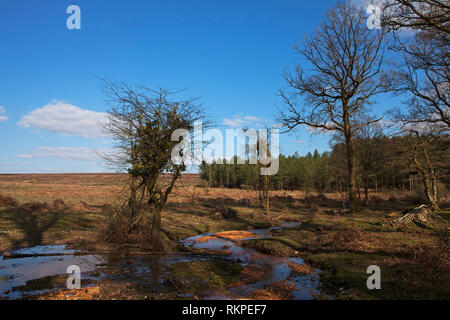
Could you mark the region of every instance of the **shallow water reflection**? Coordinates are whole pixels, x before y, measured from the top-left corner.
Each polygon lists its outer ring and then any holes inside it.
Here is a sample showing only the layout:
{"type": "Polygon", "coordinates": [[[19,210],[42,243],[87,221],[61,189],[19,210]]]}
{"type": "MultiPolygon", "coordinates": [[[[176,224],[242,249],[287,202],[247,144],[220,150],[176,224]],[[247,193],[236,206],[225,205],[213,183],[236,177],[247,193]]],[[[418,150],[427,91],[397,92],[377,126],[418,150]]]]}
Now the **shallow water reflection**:
{"type": "MultiPolygon", "coordinates": [[[[169,266],[176,263],[213,259],[207,256],[184,256],[175,254],[165,255],[124,257],[120,255],[77,255],[43,256],[16,258],[5,258],[0,255],[0,297],[5,299],[19,299],[29,295],[33,295],[52,290],[65,288],[68,275],[66,271],[68,266],[73,265],[79,266],[81,270],[82,288],[89,284],[89,280],[96,281],[102,279],[116,281],[133,282],[142,286],[149,292],[157,292],[164,289],[163,281],[170,272],[169,266]]],[[[200,242],[195,241],[201,237],[214,235],[214,233],[207,233],[181,240],[182,245],[198,248],[217,250],[221,250],[225,248],[232,253],[221,257],[229,261],[237,262],[244,266],[250,264],[259,266],[265,273],[253,283],[243,285],[229,289],[230,296],[210,292],[205,288],[206,299],[231,299],[248,297],[256,290],[261,289],[268,285],[284,280],[293,281],[296,289],[292,292],[294,299],[313,299],[320,285],[318,276],[319,270],[312,274],[303,274],[293,273],[288,262],[303,264],[303,260],[299,258],[284,258],[262,254],[252,249],[239,246],[237,242],[220,238],[212,238],[208,241],[200,242]]],[[[28,254],[75,253],[75,251],[67,249],[65,245],[55,245],[53,246],[40,246],[15,250],[11,253],[28,254]]],[[[290,222],[277,227],[248,230],[256,236],[247,239],[252,239],[271,236],[271,231],[283,228],[290,228],[298,226],[299,222],[290,222]]],[[[179,297],[190,297],[190,293],[180,292],[179,297]]]]}

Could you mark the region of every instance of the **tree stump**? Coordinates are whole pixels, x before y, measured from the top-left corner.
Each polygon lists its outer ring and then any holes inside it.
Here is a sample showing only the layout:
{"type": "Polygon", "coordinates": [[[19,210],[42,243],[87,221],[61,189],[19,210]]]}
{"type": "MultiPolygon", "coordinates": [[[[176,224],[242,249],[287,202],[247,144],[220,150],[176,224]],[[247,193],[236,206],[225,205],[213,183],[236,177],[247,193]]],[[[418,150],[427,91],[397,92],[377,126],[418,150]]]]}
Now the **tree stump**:
{"type": "Polygon", "coordinates": [[[226,207],[221,212],[223,218],[226,219],[235,219],[239,216],[237,216],[237,212],[236,210],[232,208],[226,207]]]}
{"type": "Polygon", "coordinates": [[[407,210],[403,212],[403,216],[399,218],[389,222],[383,224],[383,226],[387,226],[391,227],[403,225],[413,224],[417,225],[421,227],[428,227],[427,224],[433,220],[435,215],[431,205],[422,205],[412,209],[407,210]]]}
{"type": "Polygon", "coordinates": [[[210,216],[213,217],[217,218],[220,217],[226,219],[235,219],[238,217],[237,212],[235,209],[227,207],[221,207],[223,208],[218,208],[211,213],[210,216]]]}

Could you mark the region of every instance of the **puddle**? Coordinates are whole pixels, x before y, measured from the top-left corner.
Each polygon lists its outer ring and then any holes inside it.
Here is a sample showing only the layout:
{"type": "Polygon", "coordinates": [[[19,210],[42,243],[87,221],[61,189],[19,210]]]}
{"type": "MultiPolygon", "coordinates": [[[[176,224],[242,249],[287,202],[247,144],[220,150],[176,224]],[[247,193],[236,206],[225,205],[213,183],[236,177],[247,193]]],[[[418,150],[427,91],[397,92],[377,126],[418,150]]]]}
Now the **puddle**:
{"type": "Polygon", "coordinates": [[[271,231],[279,230],[285,228],[292,228],[296,227],[300,225],[300,222],[286,222],[278,226],[274,226],[269,228],[263,229],[258,229],[250,230],[250,232],[257,234],[261,236],[269,236],[271,235],[271,231]]]}
{"type": "MultiPolygon", "coordinates": [[[[11,259],[0,256],[0,297],[11,299],[17,299],[23,297],[23,295],[30,295],[50,290],[49,286],[53,282],[51,277],[62,275],[69,276],[66,272],[69,265],[78,265],[82,272],[81,277],[87,277],[86,273],[95,270],[98,264],[102,264],[103,260],[101,256],[95,255],[71,256],[73,255],[63,255],[61,256],[44,256],[17,258],[11,259]],[[40,284],[32,281],[45,278],[49,281],[42,281],[40,284]]],[[[41,254],[64,253],[74,253],[74,250],[67,250],[64,245],[58,245],[56,246],[39,246],[11,251],[11,253],[20,254],[41,254]]],[[[65,282],[59,286],[65,287],[65,282]]]]}
{"type": "MultiPolygon", "coordinates": [[[[78,265],[81,270],[82,287],[88,286],[92,283],[102,279],[106,279],[115,281],[134,282],[149,292],[158,292],[163,289],[163,279],[170,274],[169,266],[176,263],[213,259],[206,256],[183,256],[175,254],[171,255],[130,257],[123,257],[119,255],[59,255],[13,258],[6,258],[0,255],[0,298],[7,299],[18,299],[57,289],[65,289],[68,275],[66,271],[69,265],[78,265]]],[[[215,250],[223,250],[224,245],[231,254],[223,256],[226,260],[237,262],[244,266],[250,264],[259,266],[264,270],[264,274],[256,282],[228,289],[232,296],[225,296],[212,292],[208,293],[205,287],[206,299],[231,299],[248,297],[256,290],[261,289],[266,286],[286,279],[296,284],[293,293],[294,299],[314,299],[313,292],[318,292],[319,283],[318,278],[318,272],[309,275],[293,273],[288,263],[292,262],[303,264],[301,258],[282,258],[258,253],[252,249],[239,246],[235,241],[214,237],[214,233],[205,233],[180,241],[185,246],[215,250]],[[202,242],[197,242],[198,238],[213,236],[209,240],[202,242]]],[[[75,251],[67,249],[63,244],[52,246],[39,246],[11,251],[16,254],[36,254],[75,253],[75,251]]],[[[289,222],[277,227],[263,229],[247,230],[255,236],[246,239],[253,239],[271,236],[271,231],[299,226],[299,222],[289,222]]],[[[180,297],[189,297],[190,293],[181,293],[180,297]]]]}
{"type": "MultiPolygon", "coordinates": [[[[215,250],[221,250],[225,245],[227,251],[232,252],[226,259],[239,263],[244,266],[251,264],[259,266],[265,271],[263,276],[254,283],[243,285],[229,289],[233,296],[229,297],[218,295],[211,295],[206,299],[220,299],[249,297],[255,290],[261,289],[268,285],[285,280],[291,281],[296,284],[293,292],[292,292],[294,299],[303,299],[301,300],[313,299],[315,294],[319,293],[319,275],[320,270],[316,270],[311,274],[298,274],[292,273],[288,263],[293,262],[301,265],[305,262],[300,258],[283,258],[259,253],[252,249],[239,246],[235,241],[219,238],[213,239],[203,242],[197,242],[197,240],[206,236],[213,236],[215,233],[205,233],[205,234],[194,236],[181,241],[186,246],[190,246],[196,248],[215,250]]],[[[297,222],[284,223],[280,226],[262,229],[247,230],[256,236],[242,239],[243,240],[257,239],[263,237],[270,237],[272,231],[284,228],[292,228],[301,224],[297,222]]]]}

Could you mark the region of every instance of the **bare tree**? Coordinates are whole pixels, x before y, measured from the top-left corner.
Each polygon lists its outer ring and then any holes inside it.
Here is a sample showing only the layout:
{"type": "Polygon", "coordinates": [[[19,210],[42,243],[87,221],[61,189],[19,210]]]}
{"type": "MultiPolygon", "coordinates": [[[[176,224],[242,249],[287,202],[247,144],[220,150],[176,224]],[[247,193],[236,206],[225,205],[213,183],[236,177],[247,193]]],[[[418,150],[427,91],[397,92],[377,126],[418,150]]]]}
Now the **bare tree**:
{"type": "Polygon", "coordinates": [[[397,46],[403,57],[404,64],[399,73],[403,89],[410,93],[410,97],[407,101],[408,108],[406,112],[397,109],[394,113],[395,120],[400,121],[406,124],[421,123],[431,125],[440,125],[444,127],[448,130],[450,129],[450,69],[449,71],[450,59],[449,51],[450,35],[436,34],[428,32],[421,32],[406,40],[397,39],[397,46]]]}
{"type": "Polygon", "coordinates": [[[383,163],[386,159],[386,150],[384,144],[381,126],[377,123],[361,128],[355,136],[355,140],[356,152],[355,152],[358,165],[358,172],[361,179],[364,191],[364,205],[368,207],[369,201],[369,185],[370,181],[376,178],[377,174],[381,170],[383,163]]]}
{"type": "Polygon", "coordinates": [[[438,204],[438,199],[437,180],[430,155],[430,146],[436,138],[435,136],[423,135],[416,131],[411,130],[410,140],[414,140],[410,144],[411,151],[410,151],[412,167],[419,173],[419,176],[423,184],[425,195],[428,201],[433,206],[434,210],[439,209],[438,204]]]}
{"type": "MultiPolygon", "coordinates": [[[[266,137],[259,136],[257,143],[256,151],[257,153],[257,157],[260,161],[256,165],[256,173],[258,176],[258,188],[260,191],[260,199],[261,205],[266,215],[270,215],[270,196],[269,192],[271,179],[271,175],[261,175],[261,167],[269,167],[261,162],[261,157],[271,157],[268,138],[266,137]],[[265,145],[267,148],[262,147],[265,145]]],[[[270,132],[269,127],[264,129],[270,132]]]]}
{"type": "Polygon", "coordinates": [[[176,181],[187,166],[183,163],[172,160],[172,150],[179,141],[172,141],[172,133],[177,129],[192,130],[195,121],[204,119],[204,110],[192,99],[177,99],[177,92],[162,89],[156,90],[145,88],[134,88],[122,83],[116,83],[109,81],[104,81],[102,86],[109,99],[110,107],[108,112],[109,122],[105,125],[104,130],[113,136],[115,143],[115,151],[108,159],[111,164],[128,173],[131,179],[129,205],[131,213],[129,217],[129,231],[132,232],[138,225],[144,216],[144,212],[140,211],[143,198],[147,200],[152,215],[151,244],[155,250],[159,250],[163,247],[160,233],[161,227],[161,213],[173,188],[176,181]],[[160,179],[162,175],[165,179],[160,179]]]}
{"type": "Polygon", "coordinates": [[[402,77],[407,90],[411,93],[412,97],[408,102],[409,106],[409,113],[399,116],[399,120],[410,123],[417,123],[440,124],[450,129],[450,69],[449,71],[450,59],[449,50],[450,37],[447,35],[448,41],[445,45],[442,39],[437,39],[436,35],[421,33],[415,36],[413,43],[408,46],[403,46],[405,66],[405,71],[402,77]]]}
{"type": "Polygon", "coordinates": [[[424,0],[420,1],[402,0],[391,0],[386,3],[383,12],[383,25],[394,32],[396,41],[395,47],[403,57],[403,65],[401,76],[403,87],[412,97],[407,101],[408,107],[408,112],[396,111],[395,119],[407,123],[440,124],[450,129],[450,74],[449,70],[450,60],[450,0],[424,0]]]}
{"type": "Polygon", "coordinates": [[[406,143],[403,147],[408,155],[410,160],[411,172],[416,173],[422,182],[424,193],[429,204],[414,209],[401,218],[394,221],[393,225],[408,223],[412,221],[423,223],[434,217],[429,214],[438,209],[438,183],[436,174],[435,145],[439,143],[444,152],[448,148],[448,144],[442,142],[447,140],[450,127],[450,74],[449,70],[450,58],[449,52],[450,34],[450,0],[388,0],[384,6],[382,20],[385,27],[393,32],[396,41],[394,47],[403,57],[403,66],[400,67],[401,85],[411,97],[406,101],[407,110],[403,111],[398,108],[393,110],[394,119],[400,126],[399,133],[406,133],[406,143]]]}
{"type": "Polygon", "coordinates": [[[431,126],[425,127],[412,124],[402,131],[403,136],[400,147],[409,159],[410,174],[417,175],[419,179],[422,183],[424,194],[428,203],[412,209],[405,212],[404,216],[384,224],[387,226],[398,226],[413,223],[420,226],[433,227],[434,222],[442,219],[439,215],[435,214],[439,209],[439,183],[437,173],[440,167],[446,168],[449,161],[448,145],[449,143],[448,135],[442,134],[442,129],[438,126],[431,126]]]}
{"type": "Polygon", "coordinates": [[[383,6],[382,25],[393,30],[404,29],[406,28],[441,32],[450,33],[450,0],[385,0],[383,6]]]}
{"type": "Polygon", "coordinates": [[[367,28],[365,12],[350,2],[339,4],[327,13],[327,18],[310,38],[305,39],[303,48],[295,48],[305,62],[302,66],[296,65],[294,72],[285,72],[284,76],[289,92],[279,91],[284,102],[285,108],[279,111],[279,120],[289,131],[300,125],[305,125],[319,131],[336,131],[342,133],[345,139],[347,156],[348,178],[348,191],[351,204],[351,212],[355,210],[356,205],[355,190],[355,172],[353,135],[356,131],[365,126],[382,119],[371,117],[365,121],[359,121],[363,115],[368,116],[372,97],[378,94],[392,91],[394,87],[392,74],[384,71],[385,55],[384,34],[383,30],[371,30],[367,28]]]}

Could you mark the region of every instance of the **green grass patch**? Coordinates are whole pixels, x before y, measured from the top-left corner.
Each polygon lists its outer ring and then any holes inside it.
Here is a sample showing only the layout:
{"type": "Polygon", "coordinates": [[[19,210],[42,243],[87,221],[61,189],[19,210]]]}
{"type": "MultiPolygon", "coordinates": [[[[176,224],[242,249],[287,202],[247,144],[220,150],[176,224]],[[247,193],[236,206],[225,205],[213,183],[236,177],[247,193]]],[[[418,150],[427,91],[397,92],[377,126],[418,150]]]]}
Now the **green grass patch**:
{"type": "Polygon", "coordinates": [[[193,261],[177,263],[171,266],[172,276],[179,279],[182,279],[189,282],[189,287],[195,295],[202,294],[205,290],[207,288],[226,291],[228,285],[237,280],[242,271],[243,267],[238,263],[234,263],[219,259],[212,259],[214,260],[200,261],[193,261]]]}

